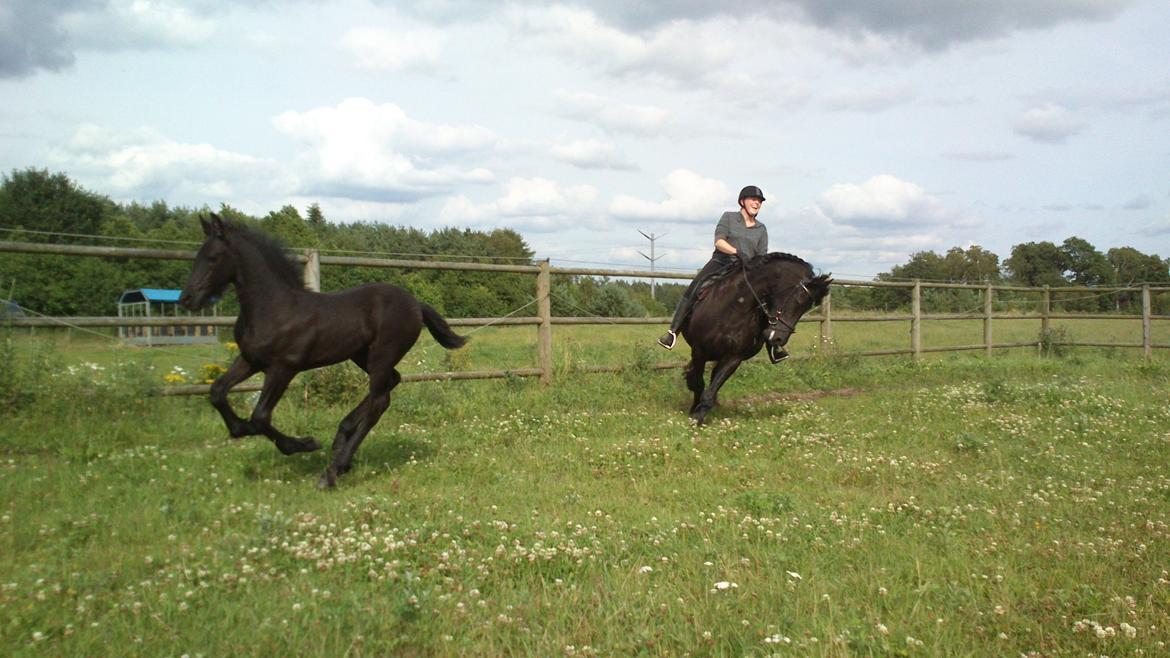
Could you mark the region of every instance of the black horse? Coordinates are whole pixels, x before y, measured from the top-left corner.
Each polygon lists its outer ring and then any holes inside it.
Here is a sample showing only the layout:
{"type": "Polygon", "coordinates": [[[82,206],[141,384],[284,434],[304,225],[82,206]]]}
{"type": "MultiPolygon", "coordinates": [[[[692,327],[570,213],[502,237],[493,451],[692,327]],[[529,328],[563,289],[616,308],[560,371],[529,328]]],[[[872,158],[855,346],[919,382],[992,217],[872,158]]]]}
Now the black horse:
{"type": "Polygon", "coordinates": [[[322,446],[312,437],[297,438],[284,435],[271,424],[272,412],[296,373],[349,360],[369,374],[369,394],[340,423],[332,447],[332,461],[318,483],[323,488],[335,486],[337,477],[349,470],[359,445],[388,407],[391,390],[402,380],[395,367],[417,340],[424,324],[438,343],[448,349],[460,348],[467,339],[454,333],[439,313],[401,288],[387,284],[369,284],[325,295],[304,289],[300,268],[277,243],[260,232],[226,222],[213,213],[210,220],[200,218],[206,238],[196,256],[192,273],[179,299],[181,306],[198,311],[232,284],[237,291],[240,308],[234,331],[241,355],[211,386],[210,401],[222,416],[232,438],[263,434],[285,455],[316,450],[322,446]],[[261,371],[265,376],[261,394],[248,421],[234,413],[226,396],[232,387],[261,371]]]}
{"type": "Polygon", "coordinates": [[[700,425],[716,402],[719,389],[744,361],[758,353],[769,335],[779,346],[786,344],[800,318],[827,295],[832,281],[829,275],[814,276],[812,267],[798,257],[782,253],[771,253],[755,257],[745,269],[736,264],[720,279],[710,285],[682,328],[682,333],[691,348],[691,358],[686,371],[687,386],[695,394],[689,416],[700,425]],[[705,368],[708,361],[715,361],[710,386],[705,388],[705,368]]]}

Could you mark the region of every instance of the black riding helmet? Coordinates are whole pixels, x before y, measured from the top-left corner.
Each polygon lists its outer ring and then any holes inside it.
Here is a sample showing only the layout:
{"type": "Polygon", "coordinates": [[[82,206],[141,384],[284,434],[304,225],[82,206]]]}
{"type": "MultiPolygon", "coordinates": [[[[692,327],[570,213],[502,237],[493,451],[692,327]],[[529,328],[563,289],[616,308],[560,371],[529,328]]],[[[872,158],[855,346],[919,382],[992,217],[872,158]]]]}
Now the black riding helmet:
{"type": "Polygon", "coordinates": [[[758,186],[751,185],[743,187],[740,192],[738,202],[742,205],[743,200],[747,198],[758,198],[762,201],[764,201],[765,197],[761,189],[758,186]]]}

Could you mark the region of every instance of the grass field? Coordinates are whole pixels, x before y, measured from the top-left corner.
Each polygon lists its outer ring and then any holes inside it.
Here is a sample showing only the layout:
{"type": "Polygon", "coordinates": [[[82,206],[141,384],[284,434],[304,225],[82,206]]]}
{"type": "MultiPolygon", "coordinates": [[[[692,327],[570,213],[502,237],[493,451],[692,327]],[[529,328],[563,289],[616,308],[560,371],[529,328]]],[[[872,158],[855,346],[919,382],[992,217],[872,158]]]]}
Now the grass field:
{"type": "MultiPolygon", "coordinates": [[[[639,366],[684,355],[651,349],[655,327],[556,327],[557,382],[547,388],[530,379],[403,384],[336,492],[320,493],[313,488],[328,451],[288,458],[260,438],[231,442],[205,399],[150,396],[177,364],[186,374],[229,358],[226,348],[119,349],[92,339],[43,340],[2,333],[0,439],[0,644],[9,655],[195,655],[869,656],[1165,656],[1170,630],[1170,369],[1165,353],[1145,363],[1138,350],[1071,348],[1060,358],[1038,358],[1035,350],[875,359],[818,356],[777,366],[751,361],[728,383],[706,427],[696,428],[685,417],[689,397],[679,371],[647,371],[639,366]],[[596,363],[630,365],[618,374],[576,374],[574,366],[596,363]]],[[[405,372],[532,366],[533,328],[479,330],[467,352],[449,354],[425,340],[404,361],[405,372]]],[[[275,416],[282,429],[326,439],[357,393],[346,386],[316,389],[296,383],[275,416]]],[[[885,349],[908,346],[906,323],[834,326],[838,348],[885,349]]],[[[1069,324],[1073,339],[1132,341],[1133,322],[1069,324]]],[[[926,344],[979,342],[978,322],[927,325],[926,344]]],[[[797,334],[796,353],[814,353],[815,324],[797,334]]],[[[1007,322],[997,324],[996,341],[1013,341],[1007,322]]],[[[1035,337],[1039,323],[1027,322],[1019,340],[1035,337]]]]}

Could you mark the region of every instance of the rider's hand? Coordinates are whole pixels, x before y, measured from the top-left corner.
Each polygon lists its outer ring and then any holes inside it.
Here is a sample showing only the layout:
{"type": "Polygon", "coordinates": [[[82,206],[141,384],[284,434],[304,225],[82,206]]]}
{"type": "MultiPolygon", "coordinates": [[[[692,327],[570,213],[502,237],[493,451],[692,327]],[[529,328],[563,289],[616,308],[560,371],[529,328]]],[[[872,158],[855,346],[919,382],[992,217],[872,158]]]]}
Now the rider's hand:
{"type": "Polygon", "coordinates": [[[735,256],[745,269],[748,269],[749,264],[750,260],[742,251],[737,251],[735,256]]]}

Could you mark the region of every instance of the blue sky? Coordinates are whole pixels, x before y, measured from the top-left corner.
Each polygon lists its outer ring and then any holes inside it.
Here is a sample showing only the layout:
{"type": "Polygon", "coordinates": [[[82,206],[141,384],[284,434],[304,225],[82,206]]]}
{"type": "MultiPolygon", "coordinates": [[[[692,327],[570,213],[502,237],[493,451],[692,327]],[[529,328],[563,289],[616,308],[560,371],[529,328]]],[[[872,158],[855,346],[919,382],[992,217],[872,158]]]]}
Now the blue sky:
{"type": "Polygon", "coordinates": [[[420,227],[513,228],[554,265],[580,262],[645,267],[649,244],[638,230],[657,235],[658,268],[688,270],[705,263],[715,222],[744,184],[760,185],[769,197],[760,217],[768,226],[773,250],[790,251],[839,276],[868,277],[903,262],[915,251],[978,244],[1006,258],[1017,242],[1085,237],[1102,251],[1122,245],[1170,257],[1170,3],[1148,0],[778,0],[726,3],[691,0],[670,3],[425,0],[418,2],[271,0],[6,0],[0,17],[0,169],[49,168],[117,200],[218,207],[223,202],[255,214],[318,202],[330,220],[383,222],[420,227]]]}

